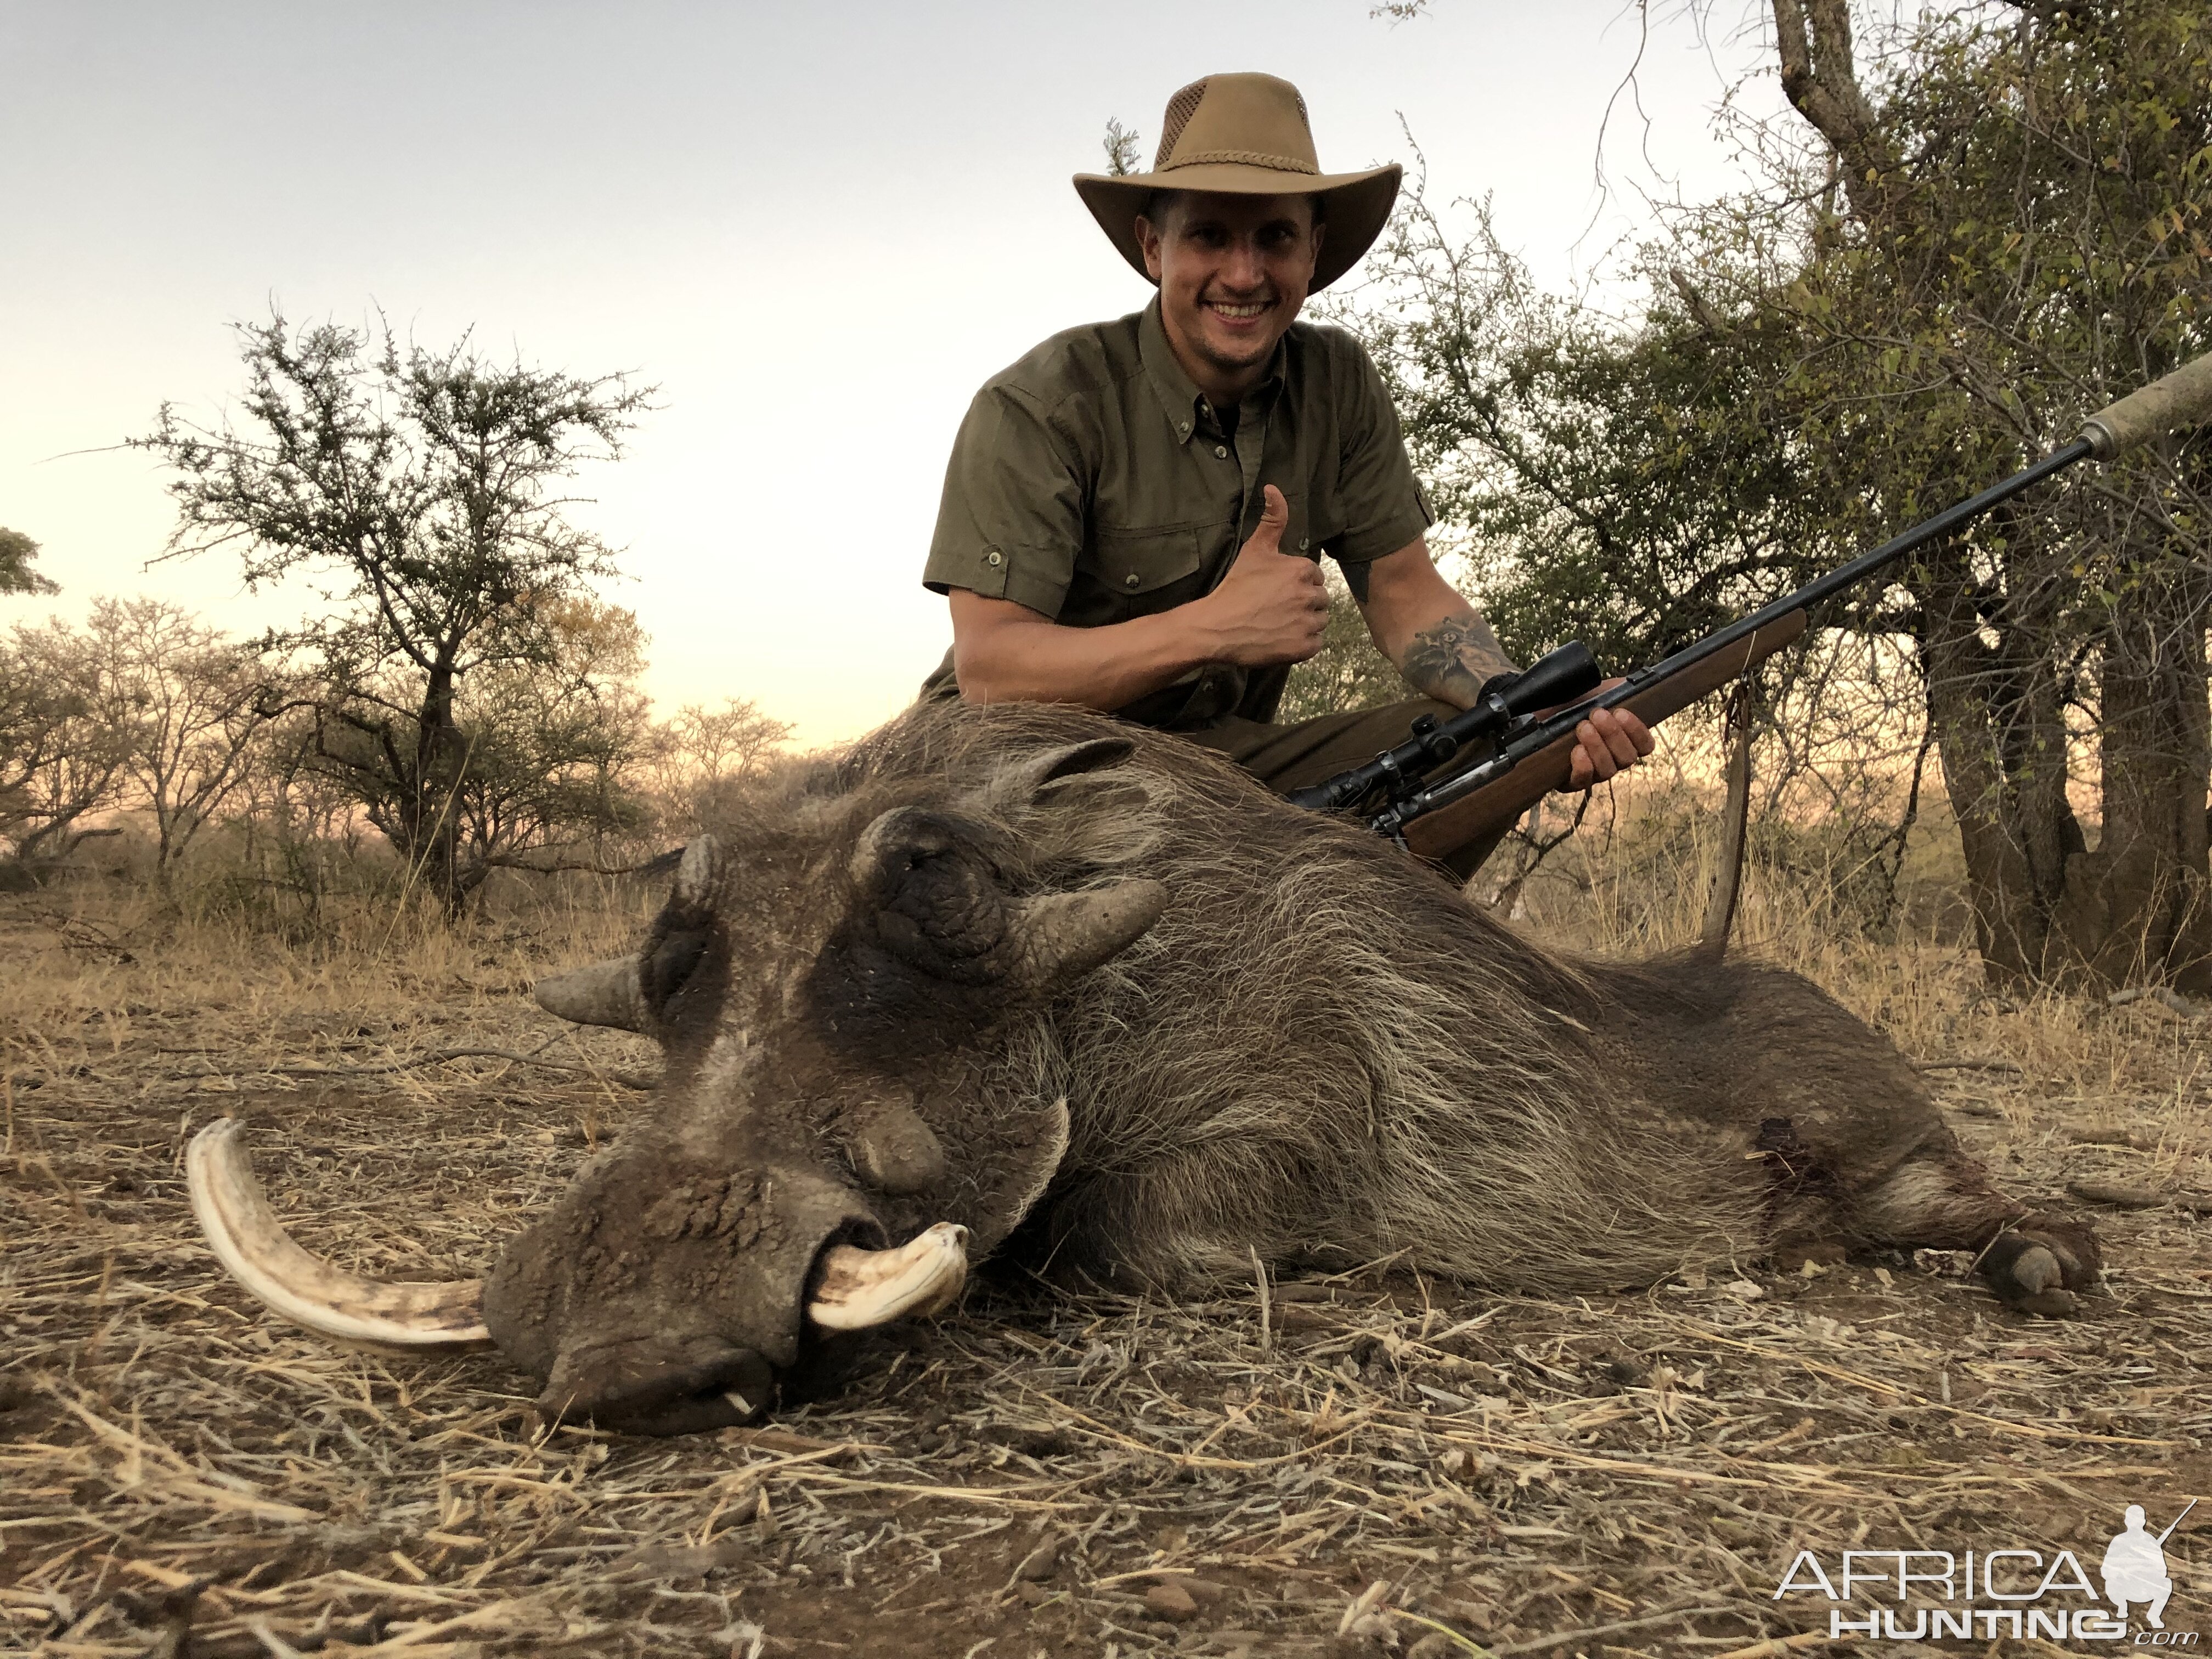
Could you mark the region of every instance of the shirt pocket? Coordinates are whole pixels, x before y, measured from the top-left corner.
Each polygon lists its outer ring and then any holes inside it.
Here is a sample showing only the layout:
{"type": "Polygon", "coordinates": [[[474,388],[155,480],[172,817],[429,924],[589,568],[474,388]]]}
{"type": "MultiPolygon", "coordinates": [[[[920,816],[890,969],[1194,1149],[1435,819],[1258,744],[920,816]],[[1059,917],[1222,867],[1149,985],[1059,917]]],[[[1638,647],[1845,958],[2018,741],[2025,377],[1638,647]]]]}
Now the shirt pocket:
{"type": "Polygon", "coordinates": [[[1153,529],[1099,529],[1097,533],[1096,565],[1097,580],[1106,594],[1139,602],[1133,609],[1140,613],[1195,595],[1170,595],[1163,592],[1196,576],[1202,562],[1202,538],[1200,528],[1184,526],[1153,529]]]}
{"type": "Polygon", "coordinates": [[[1312,498],[1304,491],[1285,490],[1288,518],[1279,549],[1284,554],[1317,559],[1322,547],[1323,538],[1316,532],[1311,510],[1312,498]]]}
{"type": "Polygon", "coordinates": [[[1283,552],[1318,559],[1323,551],[1330,550],[1342,533],[1341,515],[1332,491],[1317,490],[1285,493],[1290,518],[1282,544],[1283,552]]]}

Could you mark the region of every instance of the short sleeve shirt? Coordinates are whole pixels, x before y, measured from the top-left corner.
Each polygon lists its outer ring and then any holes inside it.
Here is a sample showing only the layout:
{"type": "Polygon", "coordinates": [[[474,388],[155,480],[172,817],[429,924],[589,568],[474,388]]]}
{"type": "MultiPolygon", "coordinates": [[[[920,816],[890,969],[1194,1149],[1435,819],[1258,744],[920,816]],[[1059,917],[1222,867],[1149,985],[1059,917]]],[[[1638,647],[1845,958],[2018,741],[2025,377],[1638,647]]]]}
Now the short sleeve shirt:
{"type": "MultiPolygon", "coordinates": [[[[956,587],[1016,601],[1062,625],[1094,628],[1168,610],[1210,592],[1260,521],[1264,483],[1281,489],[1290,511],[1283,551],[1358,565],[1406,547],[1433,522],[1381,377],[1357,339],[1339,329],[1298,322],[1285,334],[1266,378],[1225,422],[1174,359],[1155,302],[1140,313],[1057,334],[983,386],[956,438],[923,581],[936,592],[956,587]]],[[[1116,712],[1141,725],[1199,730],[1231,716],[1271,719],[1289,671],[1212,663],[1116,712]]],[[[950,655],[924,690],[953,690],[950,655]]]]}

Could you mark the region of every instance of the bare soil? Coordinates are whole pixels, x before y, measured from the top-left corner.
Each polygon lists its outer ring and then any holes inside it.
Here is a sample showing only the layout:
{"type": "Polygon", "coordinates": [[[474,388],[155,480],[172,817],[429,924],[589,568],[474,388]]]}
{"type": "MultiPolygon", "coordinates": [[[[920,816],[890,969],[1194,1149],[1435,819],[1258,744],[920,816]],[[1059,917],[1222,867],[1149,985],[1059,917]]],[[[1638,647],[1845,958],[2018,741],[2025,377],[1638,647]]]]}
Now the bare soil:
{"type": "MultiPolygon", "coordinates": [[[[191,1225],[179,1159],[190,1133],[223,1114],[249,1118],[264,1181],[303,1243],[365,1271],[404,1279],[478,1273],[595,1144],[651,1104],[618,1076],[652,1070],[650,1048],[621,1034],[568,1032],[527,1002],[528,980],[629,929],[633,915],[338,949],[109,921],[62,927],[37,897],[0,899],[0,1649],[82,1656],[590,1654],[1058,1659],[1059,1655],[1733,1654],[1826,1651],[1830,1603],[1773,1591],[1800,1548],[1833,1565],[1844,1548],[2074,1550],[2092,1573],[2129,1502],[2161,1527],[2212,1485],[2212,1267],[2198,1207],[2212,1213],[2212,1027],[2151,1002],[1992,1001],[1954,949],[1873,946],[1805,964],[1926,1063],[1960,1133],[2017,1192],[2100,1218],[2111,1281],[2076,1321],[2039,1322],[2002,1310],[1948,1253],[1862,1261],[1760,1262],[1632,1295],[1556,1303],[1473,1292],[1383,1264],[1329,1281],[1260,1285],[1206,1304],[1063,1298],[983,1281],[951,1316],[886,1334],[770,1427],[668,1442],[540,1424],[527,1382],[494,1355],[428,1361],[343,1352],[276,1322],[226,1280],[191,1225]],[[2142,1208],[2084,1206],[2068,1184],[2121,1194],[2142,1208]],[[536,1056],[426,1060],[464,1048],[536,1056]]],[[[2166,1625],[2212,1636],[2212,1500],[2167,1541],[2178,1589],[2166,1625]]],[[[1976,1652],[2081,1651],[2002,1637],[1976,1652]]]]}

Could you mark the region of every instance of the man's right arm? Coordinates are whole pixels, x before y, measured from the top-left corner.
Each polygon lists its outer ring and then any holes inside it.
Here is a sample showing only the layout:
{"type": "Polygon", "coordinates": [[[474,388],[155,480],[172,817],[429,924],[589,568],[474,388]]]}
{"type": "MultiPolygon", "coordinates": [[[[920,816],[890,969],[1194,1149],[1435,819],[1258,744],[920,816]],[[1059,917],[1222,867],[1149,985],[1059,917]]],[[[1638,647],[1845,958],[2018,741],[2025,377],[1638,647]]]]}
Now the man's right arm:
{"type": "Polygon", "coordinates": [[[1194,605],[1106,626],[1078,629],[1054,623],[1019,603],[955,588],[949,592],[957,680],[963,697],[977,703],[1021,701],[1070,702],[1110,712],[1170,684],[1212,657],[1190,615],[1194,605]]]}
{"type": "Polygon", "coordinates": [[[950,589],[957,678],[963,697],[979,702],[1019,701],[1069,702],[1110,712],[1168,685],[1204,664],[1220,661],[1255,667],[1304,660],[1318,650],[1328,613],[1326,590],[1316,562],[1279,551],[1288,509],[1279,490],[1267,485],[1262,520],[1218,587],[1200,599],[1158,614],[1090,629],[1061,626],[1016,600],[989,597],[955,586],[950,589]]]}

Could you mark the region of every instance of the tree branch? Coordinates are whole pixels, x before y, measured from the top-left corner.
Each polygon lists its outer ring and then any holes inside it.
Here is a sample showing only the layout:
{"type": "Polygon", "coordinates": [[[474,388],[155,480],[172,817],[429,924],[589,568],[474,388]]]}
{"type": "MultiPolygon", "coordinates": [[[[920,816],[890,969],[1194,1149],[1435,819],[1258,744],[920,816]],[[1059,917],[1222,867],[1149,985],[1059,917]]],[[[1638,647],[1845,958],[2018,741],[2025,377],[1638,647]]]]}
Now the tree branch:
{"type": "Polygon", "coordinates": [[[1790,103],[1832,146],[1843,163],[1844,187],[1854,210],[1862,220],[1873,219],[1881,205],[1881,182],[1896,167],[1873,107],[1856,80],[1848,0],[1773,0],[1782,87],[1790,103]]]}

